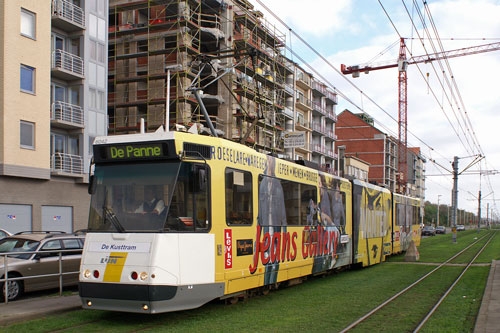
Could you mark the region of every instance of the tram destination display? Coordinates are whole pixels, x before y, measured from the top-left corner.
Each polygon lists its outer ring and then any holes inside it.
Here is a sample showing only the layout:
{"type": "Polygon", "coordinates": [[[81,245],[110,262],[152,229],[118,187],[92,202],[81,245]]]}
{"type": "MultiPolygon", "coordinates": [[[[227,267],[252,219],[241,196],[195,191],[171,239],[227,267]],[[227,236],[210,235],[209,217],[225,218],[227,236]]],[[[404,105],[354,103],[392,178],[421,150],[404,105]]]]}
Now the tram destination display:
{"type": "Polygon", "coordinates": [[[147,143],[137,143],[95,146],[94,147],[94,154],[96,162],[117,162],[122,161],[145,160],[164,159],[169,157],[169,150],[166,142],[149,142],[147,143]]]}

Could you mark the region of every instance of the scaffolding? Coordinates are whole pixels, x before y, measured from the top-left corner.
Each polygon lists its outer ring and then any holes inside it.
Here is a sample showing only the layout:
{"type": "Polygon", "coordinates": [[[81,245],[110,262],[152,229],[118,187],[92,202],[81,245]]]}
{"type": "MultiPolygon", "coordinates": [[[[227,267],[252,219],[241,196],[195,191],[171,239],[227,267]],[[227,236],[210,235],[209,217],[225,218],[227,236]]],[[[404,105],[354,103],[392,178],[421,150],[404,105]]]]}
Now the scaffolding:
{"type": "Polygon", "coordinates": [[[204,87],[201,97],[214,126],[226,138],[248,144],[260,150],[279,153],[284,152],[282,134],[285,129],[285,97],[294,92],[285,89],[286,77],[294,73],[282,53],[285,48],[285,35],[263,19],[262,13],[255,11],[250,3],[244,0],[110,0],[109,38],[109,84],[108,109],[110,134],[121,134],[138,132],[140,128],[140,118],[144,118],[146,131],[153,131],[166,122],[167,102],[169,106],[169,128],[175,128],[176,123],[187,127],[197,122],[208,128],[205,119],[201,116],[199,104],[187,87],[204,87]],[[211,81],[229,68],[234,68],[218,80],[211,81]],[[166,83],[170,76],[170,86],[166,83]]]}
{"type": "MultiPolygon", "coordinates": [[[[170,103],[170,128],[177,123],[187,126],[199,121],[199,106],[194,97],[186,89],[199,73],[199,64],[196,60],[202,52],[216,48],[219,40],[223,37],[217,7],[209,7],[204,13],[201,0],[144,0],[140,1],[110,0],[109,38],[109,91],[108,100],[109,134],[133,133],[139,130],[141,117],[145,120],[146,130],[155,130],[160,126],[165,124],[167,104],[170,103]],[[170,97],[167,102],[167,80],[170,76],[170,97]]],[[[202,79],[209,77],[215,73],[203,73],[202,79]]],[[[216,112],[213,120],[217,122],[216,112]]]]}
{"type": "Polygon", "coordinates": [[[232,138],[240,141],[248,130],[252,131],[247,139],[247,143],[254,145],[257,149],[279,153],[284,152],[282,134],[285,129],[285,90],[286,76],[291,73],[291,69],[285,65],[285,59],[282,51],[285,47],[285,35],[279,31],[265,20],[260,12],[253,10],[253,6],[246,1],[235,1],[236,5],[233,18],[234,23],[233,38],[233,47],[235,51],[246,50],[254,50],[256,56],[241,62],[237,65],[233,85],[239,103],[233,108],[233,125],[232,138]],[[243,112],[241,106],[248,111],[243,112]],[[256,122],[256,126],[251,125],[256,122]]]}

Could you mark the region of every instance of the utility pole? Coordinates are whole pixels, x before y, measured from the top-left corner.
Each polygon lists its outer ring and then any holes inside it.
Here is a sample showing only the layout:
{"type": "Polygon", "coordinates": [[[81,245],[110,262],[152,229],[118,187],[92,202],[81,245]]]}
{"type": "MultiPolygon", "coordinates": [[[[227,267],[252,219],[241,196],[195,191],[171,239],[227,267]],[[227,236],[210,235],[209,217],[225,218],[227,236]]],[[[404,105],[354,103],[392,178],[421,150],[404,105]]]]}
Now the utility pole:
{"type": "Polygon", "coordinates": [[[450,218],[450,207],[451,206],[447,205],[447,223],[449,227],[451,227],[450,218]]]}
{"type": "Polygon", "coordinates": [[[452,164],[453,170],[453,181],[452,204],[451,216],[452,224],[452,239],[453,243],[456,243],[457,241],[456,227],[457,217],[458,194],[458,158],[456,155],[452,164]]]}
{"type": "Polygon", "coordinates": [[[442,195],[438,195],[438,199],[437,210],[437,226],[439,226],[439,200],[441,196],[442,195]]]}
{"type": "Polygon", "coordinates": [[[478,199],[478,226],[477,230],[478,234],[480,232],[481,216],[481,190],[479,190],[478,199]]]}
{"type": "Polygon", "coordinates": [[[490,226],[489,217],[489,203],[487,203],[487,228],[488,230],[490,226]]]}

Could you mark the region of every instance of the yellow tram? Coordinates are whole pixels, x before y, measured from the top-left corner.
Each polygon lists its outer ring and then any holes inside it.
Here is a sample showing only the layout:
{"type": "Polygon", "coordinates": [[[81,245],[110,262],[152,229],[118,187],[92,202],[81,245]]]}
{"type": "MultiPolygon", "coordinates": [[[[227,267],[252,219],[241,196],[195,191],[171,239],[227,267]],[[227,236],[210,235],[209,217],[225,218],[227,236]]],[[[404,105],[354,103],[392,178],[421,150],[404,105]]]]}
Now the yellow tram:
{"type": "MultiPolygon", "coordinates": [[[[149,313],[155,313],[195,308],[213,299],[235,297],[257,290],[265,291],[285,282],[289,284],[299,282],[307,276],[354,264],[366,266],[384,261],[387,255],[406,250],[402,235],[409,220],[395,226],[394,210],[399,210],[403,201],[413,207],[419,203],[416,199],[394,195],[388,190],[360,181],[343,179],[300,164],[259,153],[249,147],[223,139],[180,132],[158,132],[97,138],[94,143],[94,172],[89,185],[91,202],[88,231],[80,271],[80,294],[84,308],[149,313]]],[[[419,242],[420,233],[412,233],[413,240],[419,242]]]]}

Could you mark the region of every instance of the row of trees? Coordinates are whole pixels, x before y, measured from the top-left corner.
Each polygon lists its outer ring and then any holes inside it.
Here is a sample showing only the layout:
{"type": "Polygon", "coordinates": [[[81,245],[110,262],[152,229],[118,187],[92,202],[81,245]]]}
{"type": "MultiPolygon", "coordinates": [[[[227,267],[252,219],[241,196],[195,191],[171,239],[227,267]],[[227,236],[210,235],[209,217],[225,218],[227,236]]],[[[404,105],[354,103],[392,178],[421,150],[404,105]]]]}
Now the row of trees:
{"type": "MultiPolygon", "coordinates": [[[[426,200],[424,211],[425,209],[424,222],[425,225],[437,225],[437,205],[430,202],[426,200]]],[[[474,213],[468,212],[464,210],[458,209],[457,212],[457,224],[462,224],[466,225],[471,224],[477,224],[477,217],[474,213]]],[[[451,206],[445,205],[439,205],[439,225],[451,226],[449,222],[451,206]]]]}

